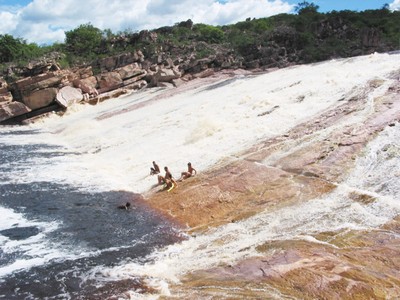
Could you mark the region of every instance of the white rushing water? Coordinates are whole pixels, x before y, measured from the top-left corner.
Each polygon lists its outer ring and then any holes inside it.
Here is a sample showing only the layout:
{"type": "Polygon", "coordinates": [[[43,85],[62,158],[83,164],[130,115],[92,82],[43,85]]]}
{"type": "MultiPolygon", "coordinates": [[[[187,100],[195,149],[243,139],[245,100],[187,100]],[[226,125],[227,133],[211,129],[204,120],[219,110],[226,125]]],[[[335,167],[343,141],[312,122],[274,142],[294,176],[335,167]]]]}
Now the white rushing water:
{"type": "MultiPolygon", "coordinates": [[[[144,103],[163,91],[149,90],[105,102],[96,106],[78,105],[63,117],[54,116],[32,125],[32,129],[39,129],[41,134],[22,136],[20,143],[37,143],[52,144],[63,147],[65,153],[62,157],[38,160],[33,162],[35,168],[18,170],[9,175],[13,180],[26,182],[47,181],[100,190],[123,190],[141,193],[147,191],[157,180],[148,175],[151,163],[154,159],[161,167],[168,166],[175,178],[186,169],[186,164],[190,161],[198,171],[204,170],[263,139],[284,133],[297,124],[332,106],[341,104],[340,100],[362,89],[369,79],[384,79],[387,74],[398,69],[399,54],[375,54],[370,56],[339,60],[313,65],[298,66],[253,77],[241,77],[215,88],[202,87],[167,98],[158,100],[137,109],[131,108],[139,103],[144,103]],[[280,106],[263,118],[257,116],[277,106],[280,106]],[[117,112],[114,116],[104,118],[109,112],[117,112]]],[[[0,136],[0,142],[7,142],[7,136],[0,136]]]]}
{"type": "MultiPolygon", "coordinates": [[[[161,167],[168,166],[176,178],[185,169],[188,161],[200,172],[215,165],[221,159],[234,159],[235,154],[253,145],[258,141],[284,133],[296,125],[327,109],[342,104],[341,100],[361,91],[369,80],[378,79],[385,81],[385,86],[390,84],[389,74],[400,69],[400,54],[374,54],[369,56],[338,60],[312,65],[292,67],[253,77],[239,77],[217,87],[204,86],[166,98],[148,101],[163,91],[149,90],[107,101],[96,106],[78,105],[62,118],[56,115],[29,126],[32,130],[39,130],[39,134],[23,136],[20,141],[9,141],[6,135],[0,137],[0,143],[41,143],[60,146],[65,153],[62,157],[36,159],[33,163],[35,168],[18,169],[9,174],[10,181],[29,183],[37,181],[50,181],[98,191],[121,190],[143,193],[156,183],[156,178],[148,175],[151,163],[154,159],[161,167]],[[274,108],[273,112],[263,117],[257,116],[274,108]],[[139,108],[133,109],[138,103],[145,104],[139,108]]],[[[347,180],[332,193],[324,197],[273,212],[263,213],[243,221],[226,225],[154,253],[151,258],[153,263],[129,263],[112,268],[97,267],[87,276],[97,280],[145,277],[164,294],[168,294],[168,283],[178,281],[180,276],[187,272],[224,264],[229,264],[244,258],[258,255],[255,247],[267,241],[294,239],[313,239],[312,234],[328,230],[373,228],[386,222],[400,213],[399,190],[400,163],[399,158],[399,125],[386,129],[371,143],[364,156],[357,161],[357,166],[347,180]],[[348,195],[353,191],[359,191],[377,198],[370,204],[356,203],[348,195]]],[[[373,97],[379,97],[379,89],[373,97]]]]}
{"type": "Polygon", "coordinates": [[[0,231],[12,228],[34,227],[39,229],[40,233],[26,239],[16,240],[10,239],[0,234],[0,248],[4,255],[19,252],[25,258],[17,260],[11,264],[0,266],[0,278],[13,272],[19,270],[26,268],[27,265],[32,266],[39,266],[52,259],[62,257],[66,257],[67,254],[62,252],[60,248],[56,249],[50,244],[46,238],[46,234],[55,230],[59,225],[55,222],[40,222],[33,220],[27,220],[22,213],[17,213],[10,209],[0,207],[0,213],[1,217],[0,222],[0,231]]]}
{"type": "MultiPolygon", "coordinates": [[[[323,197],[272,212],[265,212],[236,223],[231,223],[211,230],[206,234],[195,236],[179,244],[173,245],[152,254],[150,263],[128,263],[113,268],[97,267],[89,274],[87,279],[106,280],[118,280],[137,277],[145,278],[148,283],[159,290],[160,294],[166,295],[170,294],[168,287],[169,283],[178,283],[180,277],[186,273],[218,266],[230,265],[241,259],[260,256],[256,248],[268,241],[287,240],[306,240],[318,243],[326,243],[315,239],[313,235],[322,232],[329,232],[341,230],[364,230],[373,229],[388,222],[400,214],[400,123],[394,127],[388,128],[369,144],[364,155],[358,159],[355,168],[344,182],[337,187],[333,192],[323,197]],[[352,200],[351,196],[354,192],[374,197],[374,201],[367,203],[360,203],[352,200]]],[[[133,299],[143,298],[140,294],[133,292],[129,296],[133,299]]]]}

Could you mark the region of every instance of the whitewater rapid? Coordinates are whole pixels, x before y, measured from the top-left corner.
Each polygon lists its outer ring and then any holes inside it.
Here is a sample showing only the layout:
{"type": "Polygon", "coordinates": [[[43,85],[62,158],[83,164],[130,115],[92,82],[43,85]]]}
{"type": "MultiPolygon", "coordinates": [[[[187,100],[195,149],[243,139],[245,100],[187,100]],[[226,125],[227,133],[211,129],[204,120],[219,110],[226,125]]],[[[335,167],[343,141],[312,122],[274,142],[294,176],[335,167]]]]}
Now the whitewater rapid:
{"type": "MultiPolygon", "coordinates": [[[[153,253],[149,258],[149,263],[134,262],[111,268],[98,267],[92,270],[87,276],[100,282],[105,278],[116,280],[131,278],[145,278],[150,286],[157,288],[162,295],[171,295],[167,285],[174,283],[179,283],[179,278],[191,272],[219,266],[233,265],[237,262],[246,258],[264,256],[256,248],[268,241],[303,240],[325,244],[333,248],[337,246],[315,239],[315,235],[322,232],[329,232],[359,230],[372,230],[392,220],[400,214],[400,124],[385,129],[379,136],[368,145],[363,156],[357,159],[355,168],[343,182],[337,185],[333,192],[321,197],[302,203],[272,211],[261,213],[242,221],[228,224],[217,228],[211,229],[205,234],[193,236],[187,240],[153,253]],[[353,200],[351,196],[354,192],[374,197],[374,201],[367,203],[360,203],[353,200]],[[386,150],[389,144],[391,150],[386,150]]],[[[132,291],[130,295],[134,299],[143,297],[132,291]]]]}
{"type": "MultiPolygon", "coordinates": [[[[150,189],[157,181],[154,177],[148,176],[151,163],[154,159],[161,167],[168,166],[174,176],[178,178],[189,160],[199,172],[214,165],[222,159],[234,159],[235,154],[264,139],[279,135],[323,110],[339,104],[341,99],[360,90],[370,79],[383,79],[398,68],[399,54],[374,54],[369,56],[337,60],[311,65],[297,66],[251,77],[238,77],[198,88],[154,101],[149,101],[163,93],[163,89],[153,89],[110,100],[95,106],[77,105],[61,117],[55,115],[28,126],[38,134],[22,136],[19,143],[42,143],[59,147],[59,151],[65,152],[63,156],[36,160],[34,172],[29,165],[23,170],[14,170],[10,175],[10,181],[22,181],[26,182],[47,181],[74,185],[85,189],[106,190],[123,190],[142,193],[150,189]],[[267,117],[258,117],[271,110],[267,117]],[[139,104],[143,104],[140,108],[134,109],[139,104]]],[[[0,136],[0,142],[7,142],[7,136],[0,136]]]]}
{"type": "MultiPolygon", "coordinates": [[[[336,60],[311,65],[297,66],[254,76],[239,76],[202,86],[167,97],[163,97],[164,89],[151,89],[107,101],[94,106],[77,104],[61,117],[55,114],[23,128],[36,134],[21,133],[16,141],[14,134],[21,129],[14,127],[0,128],[0,143],[14,146],[47,145],[39,150],[43,155],[30,157],[24,164],[15,168],[12,161],[8,162],[10,169],[3,184],[32,184],[36,182],[50,182],[74,187],[90,193],[113,191],[145,193],[156,184],[156,178],[149,175],[152,160],[156,161],[161,167],[167,166],[177,178],[190,160],[199,173],[217,165],[222,161],[235,160],[238,154],[260,141],[286,133],[293,127],[310,119],[316,115],[341,104],[344,99],[361,93],[370,80],[384,81],[382,88],[375,90],[373,98],[381,96],[392,82],[391,74],[399,69],[400,54],[373,54],[368,56],[336,60]],[[45,156],[46,152],[55,152],[54,148],[61,155],[45,156]]],[[[313,236],[319,232],[337,230],[354,230],[372,229],[384,224],[400,214],[399,190],[400,164],[399,157],[400,125],[396,124],[384,131],[368,145],[363,156],[357,159],[356,166],[345,181],[338,183],[336,189],[323,197],[277,210],[262,213],[243,221],[228,224],[155,251],[146,258],[113,267],[98,265],[82,276],[85,281],[103,282],[141,277],[165,295],[169,294],[168,284],[177,282],[186,273],[216,266],[232,264],[242,259],[259,255],[256,248],[265,241],[299,239],[317,241],[313,236]],[[372,196],[377,199],[370,204],[357,203],[349,196],[354,191],[372,196]]],[[[7,221],[0,223],[0,229],[6,229],[12,223],[32,225],[52,231],[60,225],[56,222],[45,224],[25,219],[24,215],[0,207],[0,212],[7,216],[7,221]]],[[[55,256],[68,256],[68,252],[59,252],[59,247],[52,245],[53,251],[37,255],[39,264],[50,260],[55,256]]],[[[48,246],[41,236],[34,236],[31,241],[15,242],[0,240],[1,244],[11,247],[15,243],[48,246]]],[[[262,163],[267,165],[279,157],[272,157],[262,163]]],[[[347,122],[357,123],[357,115],[347,122]]],[[[131,298],[141,296],[132,291],[131,298]]],[[[11,270],[3,268],[4,275],[11,270]]],[[[368,108],[361,114],[368,114],[368,108]]],[[[17,270],[17,266],[9,266],[17,270]]]]}

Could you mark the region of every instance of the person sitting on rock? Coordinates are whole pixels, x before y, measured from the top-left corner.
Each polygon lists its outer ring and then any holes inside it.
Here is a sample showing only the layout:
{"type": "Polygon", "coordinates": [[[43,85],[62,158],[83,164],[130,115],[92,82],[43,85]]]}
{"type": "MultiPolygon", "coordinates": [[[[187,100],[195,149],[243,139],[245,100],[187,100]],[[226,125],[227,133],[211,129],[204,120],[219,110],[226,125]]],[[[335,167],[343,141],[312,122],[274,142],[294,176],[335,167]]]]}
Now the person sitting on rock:
{"type": "Polygon", "coordinates": [[[177,186],[177,184],[169,170],[167,166],[165,166],[164,169],[166,173],[165,172],[165,176],[159,175],[158,176],[158,182],[161,186],[161,184],[165,184],[166,186],[169,190],[177,186]]]}
{"type": "Polygon", "coordinates": [[[151,172],[150,170],[150,175],[160,174],[158,173],[160,173],[160,169],[158,165],[154,162],[156,161],[153,161],[153,167],[150,168],[151,172]]]}
{"type": "Polygon", "coordinates": [[[193,168],[190,162],[186,165],[188,165],[188,171],[184,172],[181,173],[181,177],[177,180],[180,181],[181,181],[190,177],[196,174],[197,174],[197,173],[196,169],[193,168]]]}

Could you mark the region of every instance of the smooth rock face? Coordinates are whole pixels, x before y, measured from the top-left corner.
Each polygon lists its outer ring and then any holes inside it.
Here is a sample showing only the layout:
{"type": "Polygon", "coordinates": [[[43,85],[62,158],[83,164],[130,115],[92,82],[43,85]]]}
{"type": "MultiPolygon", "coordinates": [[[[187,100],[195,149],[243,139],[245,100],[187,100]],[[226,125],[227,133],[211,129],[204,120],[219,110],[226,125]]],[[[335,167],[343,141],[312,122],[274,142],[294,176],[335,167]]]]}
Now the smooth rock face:
{"type": "Polygon", "coordinates": [[[177,70],[177,68],[168,69],[166,68],[159,68],[153,75],[152,80],[152,84],[156,86],[160,82],[172,82],[172,80],[179,79],[177,78],[181,77],[181,73],[177,70]]]}
{"type": "Polygon", "coordinates": [[[145,70],[141,69],[137,63],[132,64],[128,65],[116,70],[120,75],[123,80],[129,79],[136,76],[141,75],[145,73],[145,70]]]}
{"type": "Polygon", "coordinates": [[[69,107],[69,106],[82,100],[83,98],[81,91],[77,89],[72,87],[66,86],[59,90],[56,96],[56,100],[59,104],[65,108],[69,107]]]}
{"type": "Polygon", "coordinates": [[[106,92],[117,89],[117,88],[122,87],[123,83],[123,81],[119,73],[115,72],[108,72],[110,73],[105,73],[100,75],[98,78],[99,92],[101,93],[106,92]]]}
{"type": "MultiPolygon", "coordinates": [[[[388,126],[395,126],[400,120],[400,84],[390,87],[384,96],[371,100],[368,96],[379,85],[372,81],[364,94],[344,101],[342,105],[327,111],[295,127],[288,133],[262,142],[239,154],[233,162],[222,162],[211,171],[199,174],[182,182],[171,192],[148,193],[147,202],[188,227],[189,232],[206,232],[209,228],[249,218],[263,212],[272,212],[292,204],[305,203],[312,199],[323,197],[336,189],[354,167],[354,161],[377,134],[388,126]]],[[[400,299],[400,220],[397,216],[395,220],[374,231],[338,231],[315,234],[315,242],[294,240],[278,241],[267,241],[258,245],[258,257],[249,257],[230,266],[223,265],[205,270],[197,270],[182,277],[180,284],[171,286],[171,297],[166,296],[162,299],[173,299],[177,295],[182,299],[221,299],[254,299],[281,299],[400,299]]],[[[362,203],[374,203],[374,196],[350,192],[349,197],[354,201],[362,203]]],[[[390,146],[385,146],[384,151],[391,153],[390,146]]]]}
{"type": "Polygon", "coordinates": [[[400,240],[394,238],[393,232],[399,234],[399,219],[387,225],[391,227],[392,234],[385,230],[369,232],[328,232],[315,237],[322,242],[328,241],[339,246],[336,248],[326,245],[302,241],[279,241],[267,243],[258,248],[260,256],[256,258],[250,258],[240,262],[236,265],[219,267],[204,271],[195,272],[184,277],[182,286],[176,286],[177,291],[185,300],[195,295],[209,299],[217,299],[218,295],[225,290],[225,295],[229,295],[229,299],[268,299],[277,292],[286,298],[295,299],[397,299],[400,294],[400,240]]]}
{"type": "Polygon", "coordinates": [[[11,118],[14,117],[22,115],[31,111],[27,106],[22,103],[18,102],[12,102],[1,105],[0,106],[0,122],[11,118]]]}
{"type": "Polygon", "coordinates": [[[23,101],[29,108],[33,110],[36,109],[48,106],[50,104],[55,100],[58,90],[55,88],[46,88],[28,94],[27,96],[24,96],[23,101]]]}

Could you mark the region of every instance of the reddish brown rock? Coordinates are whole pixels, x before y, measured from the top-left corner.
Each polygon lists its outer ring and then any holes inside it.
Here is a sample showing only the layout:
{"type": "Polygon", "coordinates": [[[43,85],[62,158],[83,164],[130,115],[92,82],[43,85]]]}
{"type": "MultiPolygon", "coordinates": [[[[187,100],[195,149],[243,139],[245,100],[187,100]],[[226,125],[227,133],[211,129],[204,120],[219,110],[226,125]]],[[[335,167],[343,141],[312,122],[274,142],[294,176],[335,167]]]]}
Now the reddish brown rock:
{"type": "Polygon", "coordinates": [[[22,115],[31,111],[27,106],[22,103],[18,102],[12,102],[4,104],[0,104],[0,122],[22,115]]]}
{"type": "Polygon", "coordinates": [[[101,59],[97,62],[98,66],[102,72],[109,72],[115,70],[119,68],[142,60],[143,56],[142,52],[138,51],[136,52],[132,52],[120,54],[112,57],[109,57],[101,59]]]}
{"type": "Polygon", "coordinates": [[[58,90],[55,88],[45,88],[47,89],[42,89],[28,94],[28,95],[23,97],[23,102],[32,110],[48,106],[50,104],[55,100],[58,90]]]}
{"type": "Polygon", "coordinates": [[[0,103],[9,102],[11,102],[13,100],[13,96],[12,96],[11,92],[6,92],[4,93],[0,93],[0,103]]]}
{"type": "Polygon", "coordinates": [[[123,86],[123,81],[119,73],[115,72],[108,72],[110,73],[105,73],[98,76],[97,79],[99,87],[99,90],[98,90],[100,94],[106,92],[117,89],[123,86]]]}
{"type": "MultiPolygon", "coordinates": [[[[337,187],[354,166],[354,160],[377,134],[388,126],[395,126],[400,120],[400,98],[396,89],[389,89],[384,96],[374,99],[373,110],[364,108],[371,106],[369,95],[373,89],[382,85],[375,82],[360,95],[297,126],[287,133],[264,141],[237,155],[234,162],[222,162],[211,171],[206,171],[182,182],[171,192],[156,192],[157,188],[145,195],[148,203],[189,228],[189,232],[205,231],[209,228],[247,218],[261,212],[268,212],[323,196],[337,187]],[[356,118],[357,122],[351,122],[353,116],[363,115],[363,120],[356,118]]],[[[324,232],[315,235],[316,242],[292,240],[280,241],[268,241],[258,244],[256,257],[248,257],[229,266],[222,265],[206,270],[197,270],[183,276],[181,284],[171,286],[171,297],[166,296],[161,299],[171,299],[179,295],[179,299],[218,299],[222,295],[230,299],[267,299],[272,296],[294,299],[396,299],[400,297],[400,227],[398,218],[391,223],[370,231],[354,231],[324,232]]],[[[349,198],[363,205],[374,202],[374,197],[358,193],[349,193],[349,198]]]]}
{"type": "Polygon", "coordinates": [[[32,77],[25,78],[15,82],[15,86],[22,91],[32,91],[38,89],[42,89],[50,87],[54,87],[58,86],[61,82],[63,78],[64,74],[58,74],[51,72],[43,74],[42,74],[32,77]]]}
{"type": "Polygon", "coordinates": [[[97,80],[94,76],[83,79],[76,79],[73,81],[73,85],[74,87],[79,89],[85,94],[96,96],[98,95],[98,91],[96,90],[97,80]]]}
{"type": "Polygon", "coordinates": [[[172,81],[181,77],[181,72],[176,68],[169,69],[165,68],[160,68],[154,73],[153,74],[151,80],[152,85],[157,86],[158,83],[161,82],[172,82],[172,81]]]}
{"type": "Polygon", "coordinates": [[[123,85],[126,86],[133,84],[140,81],[144,81],[142,79],[146,77],[147,76],[147,72],[145,70],[144,72],[134,77],[132,77],[128,79],[123,81],[123,85]]]}
{"type": "Polygon", "coordinates": [[[85,79],[89,77],[93,76],[93,71],[91,66],[81,69],[79,69],[79,75],[81,79],[85,79]]]}
{"type": "Polygon", "coordinates": [[[231,299],[269,299],[270,295],[278,293],[292,299],[397,299],[400,295],[400,240],[393,237],[399,234],[399,221],[394,221],[381,230],[357,232],[326,232],[315,237],[322,242],[329,241],[330,245],[297,240],[277,241],[269,242],[258,247],[259,256],[246,259],[230,266],[220,266],[209,270],[197,271],[184,277],[183,284],[173,286],[174,294],[179,294],[181,299],[189,299],[195,295],[199,298],[217,299],[220,292],[225,291],[224,295],[231,299]]]}
{"type": "Polygon", "coordinates": [[[146,74],[146,71],[140,68],[138,64],[136,63],[134,63],[115,70],[120,76],[122,80],[126,80],[131,78],[133,77],[137,77],[141,75],[143,75],[142,79],[146,74]]]}

